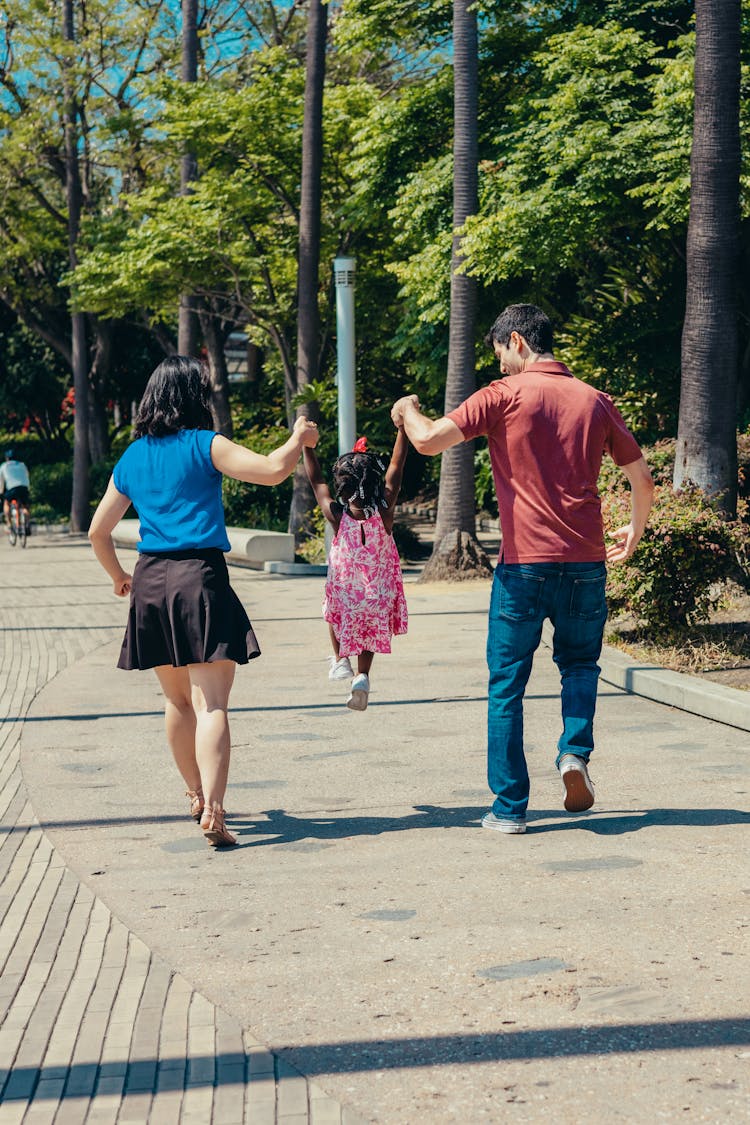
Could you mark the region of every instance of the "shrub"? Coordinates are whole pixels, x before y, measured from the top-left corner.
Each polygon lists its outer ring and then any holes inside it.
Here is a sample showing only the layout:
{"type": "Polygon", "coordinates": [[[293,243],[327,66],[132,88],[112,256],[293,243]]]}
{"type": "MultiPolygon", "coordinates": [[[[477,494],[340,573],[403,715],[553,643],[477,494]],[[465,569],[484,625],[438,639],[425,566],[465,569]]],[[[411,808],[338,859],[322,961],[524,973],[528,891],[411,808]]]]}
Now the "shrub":
{"type": "Polygon", "coordinates": [[[738,496],[743,500],[750,500],[750,434],[738,434],[737,446],[738,464],[738,496]]]}
{"type": "MultiPolygon", "coordinates": [[[[642,540],[634,556],[625,563],[610,568],[608,587],[609,605],[615,611],[628,611],[652,628],[676,629],[709,618],[711,611],[720,605],[723,596],[722,583],[736,575],[738,553],[746,549],[749,531],[740,521],[728,521],[717,512],[699,489],[692,487],[674,493],[668,485],[658,485],[655,491],[654,508],[642,540]]],[[[612,530],[629,522],[630,492],[622,488],[603,497],[604,526],[612,530]]]]}
{"type": "Polygon", "coordinates": [[[300,546],[297,553],[303,561],[312,564],[325,564],[327,558],[325,535],[327,521],[321,509],[317,506],[312,513],[311,524],[311,533],[300,546]]]}
{"type": "Polygon", "coordinates": [[[408,524],[395,520],[392,530],[393,537],[400,557],[405,560],[412,560],[421,558],[425,553],[425,548],[418,536],[408,524]]]}
{"type": "Polygon", "coordinates": [[[266,486],[249,484],[224,476],[222,491],[226,525],[287,532],[292,493],[291,479],[271,488],[266,486]]]}
{"type": "MultiPolygon", "coordinates": [[[[287,531],[292,493],[292,478],[288,479],[281,484],[273,487],[246,483],[224,476],[222,491],[225,515],[227,525],[282,531],[287,531]]],[[[234,441],[262,454],[267,454],[285,442],[289,435],[285,427],[262,429],[252,429],[240,436],[235,435],[234,441]]]]}
{"type": "MultiPolygon", "coordinates": [[[[70,515],[72,497],[73,465],[71,459],[51,464],[39,464],[30,468],[32,514],[35,521],[41,523],[68,519],[70,515]]],[[[91,466],[89,479],[90,499],[90,506],[92,513],[105,492],[115,460],[111,458],[91,466]]]]}
{"type": "Polygon", "coordinates": [[[474,459],[475,477],[474,475],[475,502],[477,511],[485,511],[496,517],[497,513],[497,504],[492,471],[489,448],[485,446],[475,450],[474,459]]]}
{"type": "Polygon", "coordinates": [[[51,519],[67,519],[70,514],[72,494],[72,483],[73,469],[72,459],[52,464],[34,466],[30,471],[32,516],[41,523],[46,513],[51,519]]]}

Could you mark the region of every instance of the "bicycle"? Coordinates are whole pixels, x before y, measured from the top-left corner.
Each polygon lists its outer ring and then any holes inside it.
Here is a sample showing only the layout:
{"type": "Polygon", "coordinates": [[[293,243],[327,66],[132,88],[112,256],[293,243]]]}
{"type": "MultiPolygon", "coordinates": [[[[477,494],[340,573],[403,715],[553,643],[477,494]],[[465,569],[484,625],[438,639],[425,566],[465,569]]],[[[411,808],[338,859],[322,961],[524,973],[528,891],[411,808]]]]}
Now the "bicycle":
{"type": "Polygon", "coordinates": [[[28,514],[25,509],[15,497],[9,501],[9,540],[11,546],[15,546],[16,542],[20,541],[21,547],[25,549],[28,536],[28,523],[29,519],[28,514]]]}

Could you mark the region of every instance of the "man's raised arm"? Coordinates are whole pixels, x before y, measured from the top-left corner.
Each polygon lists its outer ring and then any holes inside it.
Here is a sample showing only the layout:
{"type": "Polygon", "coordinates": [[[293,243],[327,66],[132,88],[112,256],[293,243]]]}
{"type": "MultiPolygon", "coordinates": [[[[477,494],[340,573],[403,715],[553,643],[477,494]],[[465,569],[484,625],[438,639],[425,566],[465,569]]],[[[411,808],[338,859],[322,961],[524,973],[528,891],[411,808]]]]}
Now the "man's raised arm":
{"type": "Polygon", "coordinates": [[[419,400],[415,394],[400,399],[392,406],[391,417],[396,426],[403,425],[407,435],[415,449],[421,454],[432,456],[464,441],[463,434],[457,425],[446,416],[433,421],[422,414],[419,407],[419,400]]]}

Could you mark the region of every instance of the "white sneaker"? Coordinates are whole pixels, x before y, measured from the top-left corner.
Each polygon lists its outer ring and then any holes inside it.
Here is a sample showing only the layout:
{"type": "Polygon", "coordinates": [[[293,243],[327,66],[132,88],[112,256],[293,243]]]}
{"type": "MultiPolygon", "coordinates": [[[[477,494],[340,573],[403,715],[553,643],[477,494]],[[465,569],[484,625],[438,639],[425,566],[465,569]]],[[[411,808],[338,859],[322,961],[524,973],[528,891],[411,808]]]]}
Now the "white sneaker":
{"type": "Polygon", "coordinates": [[[572,754],[564,754],[560,760],[558,766],[565,790],[564,807],[568,812],[584,812],[593,806],[595,798],[594,786],[589,777],[586,762],[579,756],[572,754]]]}
{"type": "Polygon", "coordinates": [[[333,681],[351,679],[354,675],[349,658],[345,656],[338,659],[333,655],[329,657],[329,669],[328,678],[333,681]]]}
{"type": "Polygon", "coordinates": [[[526,823],[525,819],[515,820],[508,818],[498,818],[491,809],[483,817],[481,821],[481,827],[491,829],[508,834],[521,834],[526,832],[526,823]]]}
{"type": "Polygon", "coordinates": [[[367,708],[370,685],[368,676],[364,673],[360,673],[352,679],[350,695],[346,702],[346,706],[350,709],[357,711],[363,711],[367,708]]]}

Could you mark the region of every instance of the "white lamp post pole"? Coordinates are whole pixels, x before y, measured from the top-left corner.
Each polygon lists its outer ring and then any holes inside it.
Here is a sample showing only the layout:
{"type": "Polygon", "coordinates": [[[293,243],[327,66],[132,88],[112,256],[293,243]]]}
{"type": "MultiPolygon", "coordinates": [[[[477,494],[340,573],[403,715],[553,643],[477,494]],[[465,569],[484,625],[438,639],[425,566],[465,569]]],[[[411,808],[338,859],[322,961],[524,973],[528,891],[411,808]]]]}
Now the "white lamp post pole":
{"type": "Polygon", "coordinates": [[[355,323],[354,300],[356,259],[349,257],[339,257],[334,260],[334,277],[336,296],[337,356],[338,425],[339,455],[351,451],[356,439],[355,372],[355,323]]]}

